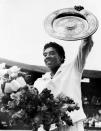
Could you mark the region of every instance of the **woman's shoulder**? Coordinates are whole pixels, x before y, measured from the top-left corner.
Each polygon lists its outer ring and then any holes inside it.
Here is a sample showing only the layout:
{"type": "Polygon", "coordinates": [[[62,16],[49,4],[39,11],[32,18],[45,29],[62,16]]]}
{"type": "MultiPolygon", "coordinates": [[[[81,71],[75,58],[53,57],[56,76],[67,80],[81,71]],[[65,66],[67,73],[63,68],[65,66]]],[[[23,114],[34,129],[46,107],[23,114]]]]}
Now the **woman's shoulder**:
{"type": "Polygon", "coordinates": [[[50,72],[47,72],[40,77],[36,79],[35,83],[39,82],[43,80],[49,79],[50,77],[50,72]]]}
{"type": "Polygon", "coordinates": [[[73,65],[74,62],[72,61],[73,62],[68,61],[70,62],[66,61],[61,65],[60,70],[64,69],[73,65]]]}

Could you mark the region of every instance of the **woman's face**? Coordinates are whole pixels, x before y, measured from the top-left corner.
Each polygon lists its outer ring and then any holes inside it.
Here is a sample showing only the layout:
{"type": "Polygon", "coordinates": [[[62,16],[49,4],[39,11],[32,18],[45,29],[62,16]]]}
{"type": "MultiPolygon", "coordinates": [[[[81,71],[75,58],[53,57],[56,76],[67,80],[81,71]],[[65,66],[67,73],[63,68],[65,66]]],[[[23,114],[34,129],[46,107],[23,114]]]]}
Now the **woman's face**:
{"type": "Polygon", "coordinates": [[[44,61],[46,65],[49,69],[53,69],[60,66],[61,64],[61,58],[57,52],[53,47],[50,47],[46,49],[46,51],[45,49],[43,53],[44,59],[44,61]]]}

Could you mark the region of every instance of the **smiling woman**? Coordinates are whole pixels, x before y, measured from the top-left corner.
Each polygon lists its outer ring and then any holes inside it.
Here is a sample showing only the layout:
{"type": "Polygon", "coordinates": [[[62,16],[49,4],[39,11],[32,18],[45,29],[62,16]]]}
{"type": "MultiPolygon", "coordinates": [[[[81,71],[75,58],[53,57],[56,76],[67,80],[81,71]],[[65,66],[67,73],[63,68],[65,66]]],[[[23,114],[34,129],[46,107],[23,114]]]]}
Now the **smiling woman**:
{"type": "Polygon", "coordinates": [[[44,61],[46,65],[51,71],[51,77],[54,76],[54,75],[59,67],[60,67],[61,64],[64,63],[65,59],[65,53],[63,47],[54,42],[49,42],[51,43],[47,43],[44,47],[44,52],[43,53],[44,57],[44,61]]]}
{"type": "MultiPolygon", "coordinates": [[[[42,76],[43,77],[39,79],[35,82],[35,86],[43,89],[45,87],[43,86],[50,88],[54,93],[56,95],[62,91],[63,91],[64,94],[67,93],[66,95],[72,97],[79,103],[80,103],[81,108],[79,109],[82,109],[81,97],[79,97],[80,93],[79,89],[76,87],[79,87],[76,80],[80,81],[79,80],[77,74],[77,78],[70,69],[74,66],[71,66],[67,71],[67,69],[65,65],[61,64],[63,66],[60,66],[61,61],[62,60],[61,55],[61,53],[50,54],[55,57],[53,58],[56,60],[50,59],[51,58],[46,59],[46,64],[51,70],[50,65],[54,63],[54,64],[57,68],[57,69],[54,68],[53,72],[57,72],[53,75],[55,73],[50,74],[50,72],[49,72],[44,75],[43,75],[46,71],[50,71],[46,68],[42,67],[38,66],[38,67],[31,65],[44,65],[44,62],[42,61],[43,57],[41,57],[43,44],[46,41],[55,41],[62,44],[65,48],[64,48],[66,52],[68,48],[68,54],[66,54],[72,58],[73,56],[73,51],[76,52],[77,42],[71,42],[61,41],[51,37],[47,35],[45,31],[44,30],[43,22],[45,17],[47,16],[52,12],[59,9],[65,8],[74,7],[74,5],[82,5],[88,10],[94,13],[97,18],[99,18],[99,23],[101,19],[100,9],[101,11],[101,4],[95,0],[84,0],[80,1],[76,0],[72,0],[68,1],[64,0],[36,0],[32,1],[26,0],[16,0],[18,1],[12,0],[1,0],[0,3],[0,57],[5,58],[19,62],[21,62],[21,64],[15,63],[11,64],[11,66],[19,64],[23,69],[23,67],[28,69],[29,72],[29,70],[33,71],[33,77],[32,81],[34,81],[38,78],[42,76]],[[60,86],[66,84],[63,84],[63,79],[67,82],[65,88],[61,89],[60,86]],[[64,78],[66,78],[64,74],[68,75],[68,80],[64,78]],[[74,77],[76,78],[74,83],[72,80],[72,77],[74,81],[74,77]],[[69,86],[69,83],[71,83],[71,86],[69,86]],[[61,76],[60,80],[58,78],[61,76]],[[27,63],[28,64],[23,64],[23,63],[27,63]],[[74,95],[77,93],[77,96],[74,95]]],[[[87,69],[92,69],[101,70],[101,61],[98,59],[100,55],[101,40],[100,33],[101,29],[99,28],[94,37],[95,44],[92,52],[89,56],[86,66],[87,69]]],[[[82,112],[72,114],[71,117],[72,115],[73,122],[78,121],[77,118],[84,119],[85,117],[82,110],[78,110],[82,112]],[[74,115],[77,114],[77,116],[74,115]]],[[[68,19],[69,26],[66,26],[66,29],[69,29],[69,31],[76,28],[77,27],[74,23],[70,24],[70,22],[68,19]]],[[[55,28],[58,23],[61,23],[61,19],[58,20],[54,24],[55,28]]],[[[78,66],[81,72],[81,64],[76,63],[76,66],[78,66]]],[[[58,51],[52,48],[50,49],[54,51],[54,53],[58,51]]],[[[82,121],[78,126],[82,127],[82,121]]],[[[66,23],[65,19],[64,18],[64,23],[66,23]]],[[[60,129],[66,130],[70,130],[66,128],[67,129],[60,129]]],[[[82,57],[76,57],[78,58],[76,59],[80,58],[82,57]]],[[[77,129],[72,129],[73,131],[77,129]]],[[[46,50],[44,51],[48,51],[50,50],[46,50]]],[[[53,64],[52,67],[54,67],[53,64]]]]}
{"type": "MultiPolygon", "coordinates": [[[[71,131],[75,131],[73,130],[80,131],[84,131],[83,124],[84,119],[85,121],[86,116],[83,110],[82,104],[81,93],[81,88],[80,86],[82,74],[84,67],[86,59],[93,45],[92,37],[90,36],[83,40],[79,48],[79,51],[76,56],[74,60],[70,63],[65,62],[65,53],[63,47],[55,42],[46,43],[43,50],[44,60],[44,61],[46,65],[49,69],[50,71],[45,73],[41,78],[39,78],[35,81],[33,86],[37,88],[40,92],[45,88],[49,89],[53,93],[55,98],[56,98],[59,96],[67,96],[71,98],[78,103],[78,104],[80,108],[78,111],[74,111],[69,114],[73,121],[73,126],[68,127],[68,125],[64,126],[64,125],[59,126],[59,130],[62,131],[67,131],[65,130],[71,131]]],[[[42,127],[41,127],[40,131],[44,131],[42,127]]],[[[55,131],[55,129],[53,130],[55,131]]]]}

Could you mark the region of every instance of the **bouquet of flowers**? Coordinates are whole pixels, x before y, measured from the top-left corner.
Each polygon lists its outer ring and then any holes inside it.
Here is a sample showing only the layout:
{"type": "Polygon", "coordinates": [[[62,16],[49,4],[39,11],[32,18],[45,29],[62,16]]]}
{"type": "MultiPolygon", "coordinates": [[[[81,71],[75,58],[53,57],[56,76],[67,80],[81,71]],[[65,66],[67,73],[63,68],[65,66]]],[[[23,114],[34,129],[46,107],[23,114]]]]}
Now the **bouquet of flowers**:
{"type": "Polygon", "coordinates": [[[26,81],[27,79],[26,78],[30,75],[26,74],[28,73],[22,72],[20,68],[16,66],[14,66],[7,68],[5,63],[1,63],[3,64],[0,64],[0,86],[1,86],[0,90],[0,94],[2,94],[2,92],[7,93],[11,93],[15,91],[15,92],[20,88],[26,85],[27,84],[26,81]]]}
{"type": "MultiPolygon", "coordinates": [[[[1,111],[6,112],[8,112],[9,116],[9,122],[10,126],[14,126],[15,125],[20,121],[21,121],[27,124],[31,124],[33,131],[37,131],[40,126],[43,125],[43,128],[47,131],[49,131],[51,127],[52,123],[53,124],[57,127],[59,127],[62,125],[63,125],[67,124],[68,126],[73,125],[72,120],[69,115],[68,112],[74,111],[79,109],[78,105],[72,99],[68,97],[63,95],[59,95],[59,96],[55,98],[51,91],[46,88],[40,93],[39,92],[36,88],[31,86],[26,83],[24,77],[20,76],[20,80],[18,79],[19,77],[19,75],[13,79],[10,78],[9,81],[7,76],[6,81],[5,83],[4,81],[3,90],[3,94],[0,99],[1,107],[1,111]],[[15,82],[20,84],[14,84],[12,85],[12,81],[15,81],[14,80],[18,82],[15,82]],[[8,82],[8,80],[11,84],[10,86],[6,86],[6,85],[8,82]]],[[[17,74],[19,74],[18,72],[17,74]]]]}
{"type": "Polygon", "coordinates": [[[26,72],[22,70],[22,69],[17,66],[9,66],[5,63],[1,63],[0,66],[0,124],[1,124],[4,129],[6,125],[7,127],[9,126],[8,122],[9,118],[8,120],[9,117],[7,112],[3,112],[1,111],[3,108],[2,109],[2,104],[3,104],[1,100],[2,97],[6,97],[8,100],[8,96],[12,93],[17,91],[28,83],[30,83],[30,77],[31,79],[30,72],[26,71],[26,72]]]}

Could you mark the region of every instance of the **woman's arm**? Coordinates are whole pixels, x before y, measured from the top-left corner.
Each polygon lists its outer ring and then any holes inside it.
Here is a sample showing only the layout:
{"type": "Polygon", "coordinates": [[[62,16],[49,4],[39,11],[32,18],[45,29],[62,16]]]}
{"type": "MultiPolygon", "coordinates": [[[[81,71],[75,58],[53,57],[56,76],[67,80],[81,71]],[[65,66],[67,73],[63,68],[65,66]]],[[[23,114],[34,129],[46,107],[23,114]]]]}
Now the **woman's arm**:
{"type": "Polygon", "coordinates": [[[75,66],[79,72],[82,72],[86,61],[86,59],[89,53],[90,52],[93,45],[93,43],[92,36],[90,36],[82,40],[81,44],[79,48],[79,50],[77,56],[75,60],[75,66]]]}

